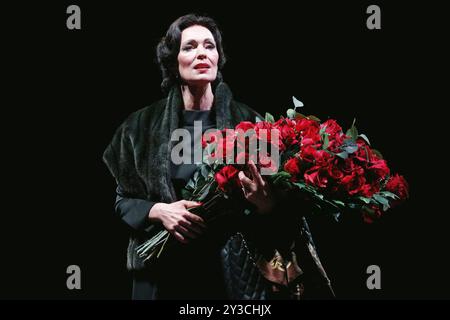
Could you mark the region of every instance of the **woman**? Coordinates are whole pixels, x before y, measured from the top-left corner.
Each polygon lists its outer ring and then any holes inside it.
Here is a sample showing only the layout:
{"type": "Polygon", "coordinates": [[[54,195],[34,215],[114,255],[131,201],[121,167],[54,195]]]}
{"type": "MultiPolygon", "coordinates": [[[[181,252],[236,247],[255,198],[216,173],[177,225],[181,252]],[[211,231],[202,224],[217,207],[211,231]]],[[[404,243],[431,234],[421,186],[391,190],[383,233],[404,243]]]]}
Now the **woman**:
{"type": "Polygon", "coordinates": [[[175,129],[184,128],[191,133],[191,141],[181,141],[189,146],[200,136],[193,129],[194,121],[201,121],[203,130],[211,128],[232,128],[241,121],[253,121],[260,116],[247,106],[234,100],[228,86],[223,82],[220,71],[225,63],[221,34],[212,18],[190,14],[178,18],[170,27],[157,48],[157,56],[163,75],[162,90],[168,93],[166,98],[131,114],[117,131],[104,154],[104,160],[118,184],[115,209],[125,222],[133,228],[128,249],[128,269],[133,272],[133,299],[262,299],[279,297],[286,298],[302,294],[306,283],[311,282],[309,296],[313,297],[316,291],[324,298],[331,294],[329,282],[316,256],[304,219],[301,226],[289,227],[273,218],[273,213],[282,209],[254,165],[250,165],[250,176],[240,171],[239,176],[248,205],[253,208],[254,213],[247,217],[239,213],[240,209],[213,224],[208,224],[199,216],[186,210],[201,204],[181,199],[180,190],[191,177],[196,168],[195,164],[175,163],[170,156],[174,143],[170,138],[175,129]],[[163,228],[167,229],[180,244],[163,253],[156,263],[148,265],[137,256],[135,250],[137,246],[163,228]],[[281,235],[269,241],[264,236],[273,233],[281,235]],[[300,253],[302,267],[295,263],[300,253]],[[308,276],[306,280],[299,281],[304,274],[308,276]],[[297,245],[292,251],[292,244],[296,241],[297,245]]]}

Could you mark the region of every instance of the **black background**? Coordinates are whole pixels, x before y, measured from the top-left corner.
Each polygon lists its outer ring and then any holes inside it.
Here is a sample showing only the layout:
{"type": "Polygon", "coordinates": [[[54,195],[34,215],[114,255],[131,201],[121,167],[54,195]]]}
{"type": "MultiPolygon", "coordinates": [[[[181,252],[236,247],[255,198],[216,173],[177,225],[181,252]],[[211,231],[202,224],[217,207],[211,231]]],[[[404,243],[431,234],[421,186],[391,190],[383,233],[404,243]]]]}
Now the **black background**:
{"type": "Polygon", "coordinates": [[[0,299],[126,299],[130,298],[131,280],[125,269],[127,229],[113,212],[115,183],[100,158],[116,129],[128,114],[161,98],[159,69],[155,63],[155,46],[173,20],[189,12],[206,13],[216,19],[222,31],[228,61],[223,73],[236,98],[262,113],[267,111],[278,117],[291,105],[293,95],[305,103],[303,113],[315,115],[322,119],[335,118],[347,129],[355,117],[357,126],[383,154],[392,170],[403,174],[410,183],[411,199],[401,207],[389,211],[383,219],[371,225],[365,225],[350,219],[337,223],[321,218],[312,219],[311,226],[322,261],[334,285],[337,296],[343,299],[449,299],[448,251],[447,168],[446,150],[448,146],[444,109],[449,105],[444,95],[448,82],[444,64],[445,20],[440,16],[444,10],[436,5],[397,1],[395,5],[379,2],[270,2],[250,5],[243,2],[191,4],[161,3],[159,7],[141,2],[62,2],[57,4],[24,4],[4,11],[6,27],[4,57],[6,82],[3,95],[5,110],[3,124],[5,206],[2,212],[1,234],[0,299]],[[82,272],[82,291],[66,289],[66,267],[72,264],[79,265],[82,272]],[[66,7],[74,3],[81,7],[82,30],[66,29],[66,7]],[[381,7],[382,30],[366,29],[366,7],[376,3],[381,7]],[[371,263],[381,267],[381,290],[368,290],[366,269],[371,263]]]}

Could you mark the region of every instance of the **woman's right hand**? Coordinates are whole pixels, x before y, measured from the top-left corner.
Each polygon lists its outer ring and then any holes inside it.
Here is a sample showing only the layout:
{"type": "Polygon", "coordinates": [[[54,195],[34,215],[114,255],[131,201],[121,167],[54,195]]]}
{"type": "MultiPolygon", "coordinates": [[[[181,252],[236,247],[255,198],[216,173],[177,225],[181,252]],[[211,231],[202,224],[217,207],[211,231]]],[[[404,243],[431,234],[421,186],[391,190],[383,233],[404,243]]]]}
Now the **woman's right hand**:
{"type": "Polygon", "coordinates": [[[199,206],[201,203],[185,200],[181,200],[170,204],[164,203],[156,203],[151,209],[148,216],[151,221],[156,221],[161,222],[168,232],[174,236],[179,241],[183,243],[188,243],[188,238],[195,239],[201,234],[206,227],[204,221],[201,217],[190,212],[186,209],[193,207],[199,206]]]}

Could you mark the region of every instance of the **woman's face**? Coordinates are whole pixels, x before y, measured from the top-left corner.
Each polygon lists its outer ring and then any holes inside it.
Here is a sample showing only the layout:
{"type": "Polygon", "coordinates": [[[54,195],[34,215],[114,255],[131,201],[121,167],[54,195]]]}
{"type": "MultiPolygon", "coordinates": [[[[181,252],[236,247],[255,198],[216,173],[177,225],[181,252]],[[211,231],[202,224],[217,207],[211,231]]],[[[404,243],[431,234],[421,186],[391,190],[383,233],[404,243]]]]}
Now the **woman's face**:
{"type": "Polygon", "coordinates": [[[179,74],[184,81],[189,84],[201,84],[213,82],[216,78],[217,74],[217,67],[219,56],[214,38],[212,34],[206,27],[195,25],[182,30],[180,49],[178,56],[178,62],[179,74]]]}

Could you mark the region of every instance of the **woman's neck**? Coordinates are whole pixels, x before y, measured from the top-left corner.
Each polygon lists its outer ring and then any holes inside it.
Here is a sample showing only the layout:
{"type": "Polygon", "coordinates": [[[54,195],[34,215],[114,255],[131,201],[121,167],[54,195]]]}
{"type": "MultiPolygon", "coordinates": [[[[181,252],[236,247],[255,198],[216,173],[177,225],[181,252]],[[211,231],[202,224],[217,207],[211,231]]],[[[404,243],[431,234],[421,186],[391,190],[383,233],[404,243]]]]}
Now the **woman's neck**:
{"type": "Polygon", "coordinates": [[[198,86],[182,85],[181,87],[182,95],[184,103],[184,108],[187,110],[210,110],[213,104],[214,96],[212,92],[211,85],[209,82],[206,86],[198,86]]]}

